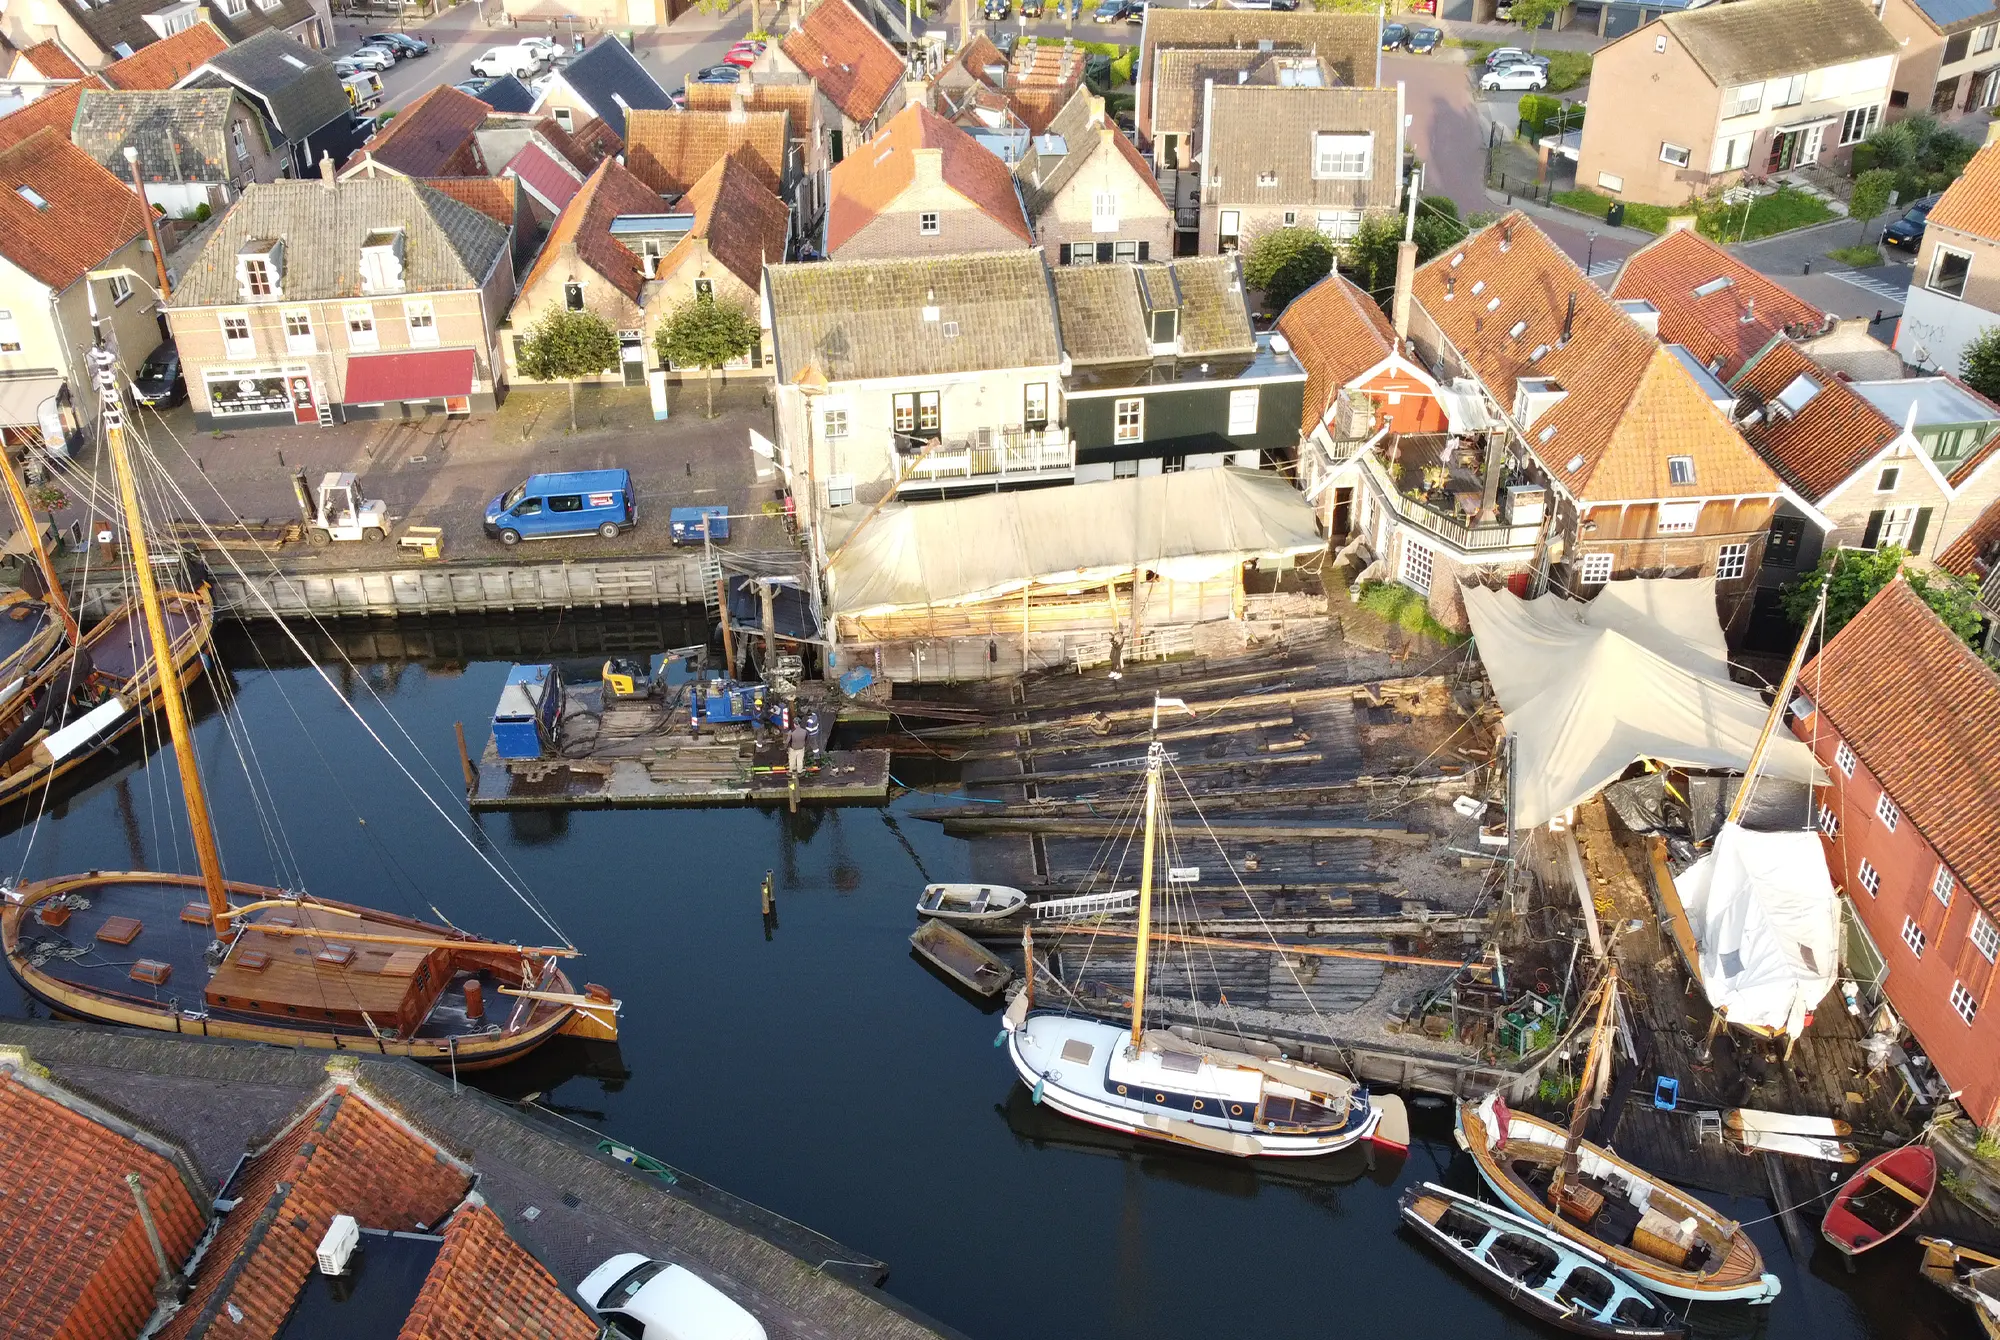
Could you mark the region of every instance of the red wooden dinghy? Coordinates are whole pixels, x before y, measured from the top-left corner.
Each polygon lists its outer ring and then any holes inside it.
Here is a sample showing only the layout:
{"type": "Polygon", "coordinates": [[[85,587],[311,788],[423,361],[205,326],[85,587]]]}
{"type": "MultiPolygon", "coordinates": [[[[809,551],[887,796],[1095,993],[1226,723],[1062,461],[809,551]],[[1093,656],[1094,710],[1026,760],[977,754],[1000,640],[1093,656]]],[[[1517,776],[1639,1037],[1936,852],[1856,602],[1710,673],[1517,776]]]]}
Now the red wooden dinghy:
{"type": "Polygon", "coordinates": [[[1914,1145],[1894,1149],[1869,1161],[1840,1188],[1822,1222],[1823,1236],[1840,1251],[1851,1256],[1880,1245],[1910,1225],[1929,1203],[1937,1182],[1936,1158],[1928,1146],[1914,1145]]]}

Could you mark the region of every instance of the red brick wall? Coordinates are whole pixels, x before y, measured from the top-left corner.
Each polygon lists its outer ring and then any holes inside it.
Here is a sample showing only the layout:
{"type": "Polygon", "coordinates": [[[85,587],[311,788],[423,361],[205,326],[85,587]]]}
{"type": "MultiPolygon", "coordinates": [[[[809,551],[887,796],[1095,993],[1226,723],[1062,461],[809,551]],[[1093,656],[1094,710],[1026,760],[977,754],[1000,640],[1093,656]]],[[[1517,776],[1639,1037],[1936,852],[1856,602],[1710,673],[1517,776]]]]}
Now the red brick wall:
{"type": "Polygon", "coordinates": [[[1893,833],[1875,810],[1883,788],[1857,757],[1850,777],[1838,765],[1839,725],[1820,713],[1792,724],[1794,732],[1811,745],[1833,781],[1819,792],[1817,803],[1832,810],[1839,821],[1835,837],[1823,840],[1834,884],[1849,897],[1888,965],[1883,990],[1970,1116],[1984,1126],[2000,1122],[2000,1001],[1990,1000],[1996,966],[1970,940],[1975,917],[1985,916],[1972,890],[1955,880],[1948,907],[1932,890],[1940,862],[1937,853],[1906,815],[1900,815],[1893,833]],[[1952,1005],[1952,990],[1961,982],[1979,1004],[1973,1024],[1968,1025],[1952,1005]],[[1920,957],[1904,939],[1906,917],[1922,929],[1926,942],[1920,957]],[[1861,862],[1867,860],[1880,877],[1873,896],[1861,881],[1861,862]]]}

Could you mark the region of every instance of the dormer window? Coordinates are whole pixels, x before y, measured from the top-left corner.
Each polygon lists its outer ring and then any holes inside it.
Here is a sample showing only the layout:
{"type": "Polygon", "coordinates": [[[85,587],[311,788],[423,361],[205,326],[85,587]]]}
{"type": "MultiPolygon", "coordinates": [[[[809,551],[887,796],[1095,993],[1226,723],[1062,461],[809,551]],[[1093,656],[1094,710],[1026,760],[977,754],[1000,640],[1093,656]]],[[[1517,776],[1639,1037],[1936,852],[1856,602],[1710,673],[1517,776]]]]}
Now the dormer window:
{"type": "Polygon", "coordinates": [[[241,295],[246,302],[283,297],[284,245],[280,239],[255,239],[246,243],[238,256],[237,275],[241,295]]]}
{"type": "Polygon", "coordinates": [[[1178,311],[1174,309],[1155,310],[1150,314],[1151,334],[1151,343],[1155,346],[1175,347],[1178,337],[1178,311]]]}
{"type": "Polygon", "coordinates": [[[49,207],[47,200],[32,188],[26,185],[16,187],[17,194],[25,201],[38,211],[46,212],[49,207]]]}
{"type": "Polygon", "coordinates": [[[1671,486],[1692,486],[1696,481],[1695,463],[1691,456],[1669,456],[1668,461],[1668,481],[1671,486]]]}
{"type": "Polygon", "coordinates": [[[244,260],[245,293],[250,297],[269,297],[275,288],[275,278],[266,259],[259,257],[251,257],[244,260]]]}
{"type": "Polygon", "coordinates": [[[374,230],[365,236],[361,247],[360,266],[362,292],[371,294],[401,291],[404,287],[405,234],[401,228],[374,230]]]}
{"type": "Polygon", "coordinates": [[[1367,179],[1371,174],[1372,134],[1317,133],[1314,140],[1314,177],[1321,179],[1367,179]]]}

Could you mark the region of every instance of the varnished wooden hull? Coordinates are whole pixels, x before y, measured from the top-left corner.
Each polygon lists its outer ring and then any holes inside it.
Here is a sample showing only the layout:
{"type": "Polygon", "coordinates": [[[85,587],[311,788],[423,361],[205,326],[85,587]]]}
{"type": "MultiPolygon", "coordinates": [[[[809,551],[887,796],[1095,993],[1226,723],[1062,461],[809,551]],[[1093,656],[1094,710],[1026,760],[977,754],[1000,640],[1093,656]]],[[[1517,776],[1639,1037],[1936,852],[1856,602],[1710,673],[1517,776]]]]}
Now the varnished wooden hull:
{"type": "MultiPolygon", "coordinates": [[[[521,1026],[473,1036],[397,1039],[279,1019],[247,1019],[237,1015],[218,1016],[209,1010],[187,1011],[125,993],[80,986],[30,964],[23,950],[24,928],[32,924],[36,905],[55,895],[126,883],[184,887],[190,900],[199,900],[202,888],[200,877],[152,872],[96,872],[39,881],[10,892],[0,914],[0,945],[10,969],[26,990],[54,1011],[93,1022],[280,1046],[403,1056],[433,1066],[464,1071],[490,1068],[516,1060],[560,1035],[616,1041],[616,1003],[594,1010],[567,1005],[528,1003],[521,1026]]],[[[369,919],[403,924],[409,932],[444,940],[473,938],[450,929],[370,910],[369,919]]],[[[227,887],[233,904],[282,898],[281,890],[231,881],[227,887]]],[[[548,989],[554,993],[569,993],[571,986],[559,971],[548,989]]],[[[349,905],[320,901],[320,906],[355,911],[349,905]]]]}

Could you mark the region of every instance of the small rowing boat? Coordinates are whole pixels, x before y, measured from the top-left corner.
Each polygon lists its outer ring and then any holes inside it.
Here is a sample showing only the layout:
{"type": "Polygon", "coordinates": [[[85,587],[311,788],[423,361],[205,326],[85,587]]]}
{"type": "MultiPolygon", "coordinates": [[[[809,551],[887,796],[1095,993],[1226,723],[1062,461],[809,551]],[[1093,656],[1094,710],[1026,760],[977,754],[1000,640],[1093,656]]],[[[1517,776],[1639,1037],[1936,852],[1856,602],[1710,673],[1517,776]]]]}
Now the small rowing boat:
{"type": "Polygon", "coordinates": [[[1658,1340],[1684,1335],[1684,1327],[1638,1281],[1594,1251],[1569,1242],[1530,1221],[1430,1182],[1407,1189],[1399,1202],[1403,1219],[1413,1230],[1488,1289],[1541,1320],[1576,1334],[1632,1340],[1658,1340]]]}
{"type": "Polygon", "coordinates": [[[935,883],[926,886],[917,904],[917,910],[920,915],[958,923],[981,923],[1001,920],[1014,914],[1027,904],[1027,896],[1021,890],[1005,886],[968,883],[935,883]]]}
{"type": "Polygon", "coordinates": [[[1012,970],[1006,964],[963,933],[939,921],[926,921],[910,937],[911,948],[922,958],[962,985],[980,995],[991,996],[1000,991],[1012,978],[1012,970]]]}
{"type": "Polygon", "coordinates": [[[2000,1257],[1961,1246],[1943,1238],[1922,1237],[1918,1240],[1925,1249],[1920,1271],[1926,1279],[1973,1307],[1986,1340],[2000,1340],[2000,1257]]]}
{"type": "Polygon", "coordinates": [[[1937,1182],[1936,1155],[1926,1146],[1908,1144],[1871,1159],[1843,1185],[1826,1212],[1821,1226],[1824,1237],[1840,1251],[1851,1256],[1871,1249],[1893,1237],[1913,1222],[1928,1204],[1937,1182]]]}

